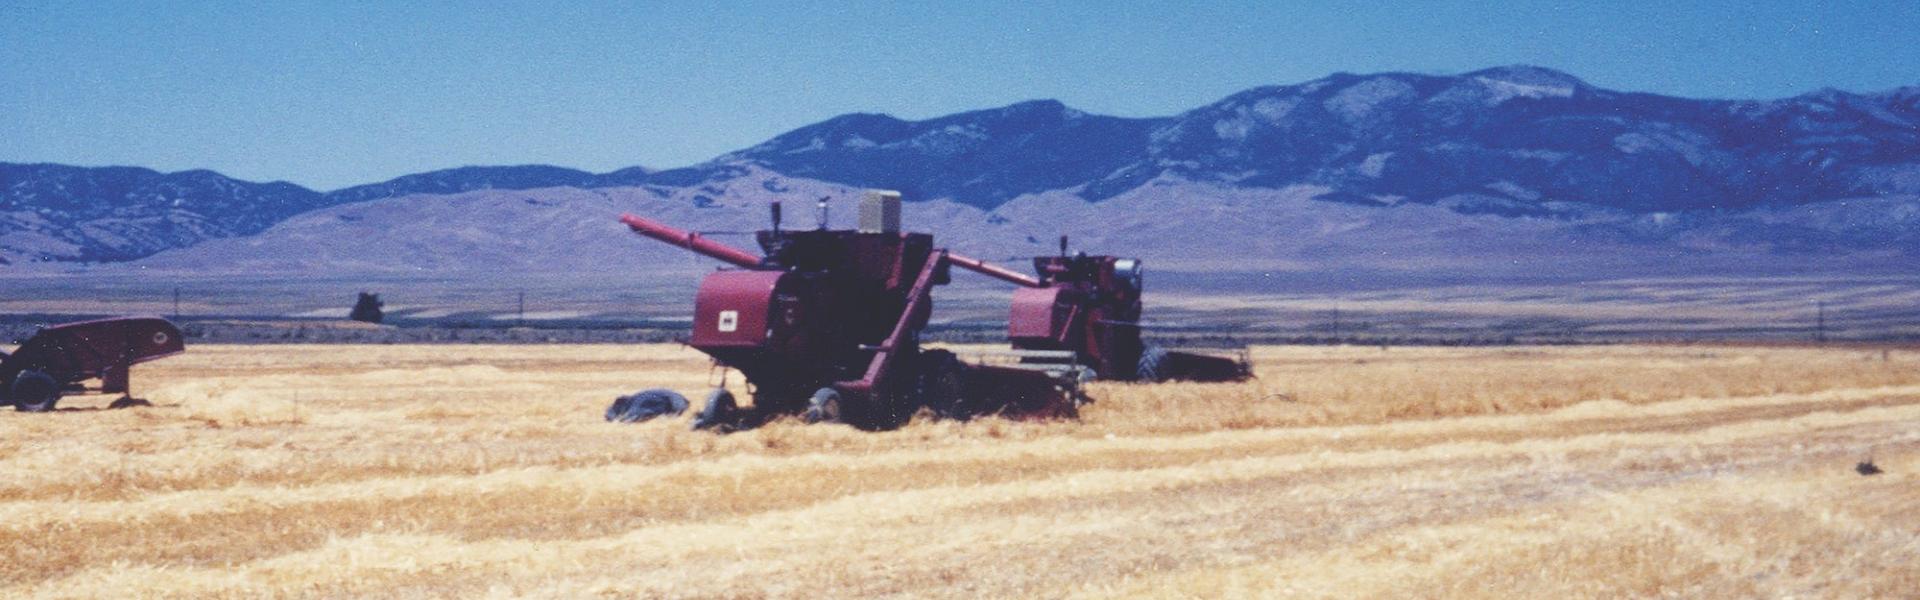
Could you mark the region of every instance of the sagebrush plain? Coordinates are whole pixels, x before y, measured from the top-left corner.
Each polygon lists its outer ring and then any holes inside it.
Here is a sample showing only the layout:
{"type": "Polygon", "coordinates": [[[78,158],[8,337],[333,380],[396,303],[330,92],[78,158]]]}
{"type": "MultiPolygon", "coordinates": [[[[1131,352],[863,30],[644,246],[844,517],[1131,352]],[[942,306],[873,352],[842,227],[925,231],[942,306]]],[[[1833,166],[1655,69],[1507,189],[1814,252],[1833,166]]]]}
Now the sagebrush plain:
{"type": "Polygon", "coordinates": [[[728,436],[688,431],[685,416],[626,426],[600,419],[612,397],[646,387],[671,387],[696,400],[719,376],[699,353],[676,345],[206,346],[135,370],[135,389],[155,406],[104,411],[108,398],[72,398],[56,414],[0,414],[0,597],[1351,597],[1901,597],[1920,589],[1920,484],[1920,349],[1686,345],[1454,348],[1307,346],[1254,348],[1258,379],[1244,384],[1094,384],[1080,421],[924,420],[881,434],[785,421],[728,436]],[[1863,477],[1855,467],[1868,459],[1885,472],[1863,477]]]}

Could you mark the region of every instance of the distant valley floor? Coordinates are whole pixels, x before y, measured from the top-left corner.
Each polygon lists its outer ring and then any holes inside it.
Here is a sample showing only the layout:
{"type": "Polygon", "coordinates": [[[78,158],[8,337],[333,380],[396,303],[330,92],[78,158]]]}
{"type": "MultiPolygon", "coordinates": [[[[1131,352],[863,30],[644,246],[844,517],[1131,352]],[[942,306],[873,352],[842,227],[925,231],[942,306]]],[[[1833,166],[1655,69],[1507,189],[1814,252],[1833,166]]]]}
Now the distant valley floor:
{"type": "MultiPolygon", "coordinates": [[[[1151,338],[1200,346],[1228,342],[1461,343],[1572,343],[1641,340],[1920,340],[1920,276],[1878,274],[1735,276],[1703,275],[1585,280],[1532,277],[1478,278],[1459,274],[1339,272],[1158,272],[1149,277],[1145,325],[1151,338]]],[[[0,274],[0,333],[16,339],[41,324],[99,315],[140,313],[179,316],[190,331],[212,342],[601,342],[668,341],[684,330],[702,270],[553,275],[466,274],[282,277],[0,274]],[[346,323],[347,311],[360,291],[379,293],[386,304],[388,327],[346,323]]],[[[1004,327],[1009,289],[969,274],[956,274],[954,284],[938,289],[932,336],[959,341],[992,341],[1004,327]]]]}

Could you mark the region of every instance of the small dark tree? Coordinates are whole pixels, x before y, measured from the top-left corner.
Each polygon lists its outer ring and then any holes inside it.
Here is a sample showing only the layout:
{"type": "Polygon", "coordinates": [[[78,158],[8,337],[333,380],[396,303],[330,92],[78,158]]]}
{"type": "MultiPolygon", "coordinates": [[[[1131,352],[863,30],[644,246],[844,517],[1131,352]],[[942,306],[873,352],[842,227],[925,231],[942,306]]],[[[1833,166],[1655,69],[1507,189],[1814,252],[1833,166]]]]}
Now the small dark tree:
{"type": "Polygon", "coordinates": [[[380,323],[384,316],[382,310],[383,305],[377,294],[361,292],[355,305],[352,309],[349,316],[352,320],[373,323],[380,323]]]}

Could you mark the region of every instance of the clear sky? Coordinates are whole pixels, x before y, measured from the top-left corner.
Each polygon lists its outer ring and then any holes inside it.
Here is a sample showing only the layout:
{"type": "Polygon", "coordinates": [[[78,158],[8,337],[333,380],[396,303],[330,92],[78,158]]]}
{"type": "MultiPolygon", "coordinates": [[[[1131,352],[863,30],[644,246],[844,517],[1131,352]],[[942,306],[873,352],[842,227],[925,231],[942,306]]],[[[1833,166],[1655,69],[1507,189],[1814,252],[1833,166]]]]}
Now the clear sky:
{"type": "Polygon", "coordinates": [[[0,2],[0,161],[213,169],[247,180],[285,180],[325,190],[427,170],[473,164],[555,164],[600,172],[638,164],[659,169],[689,165],[846,112],[883,112],[911,120],[1047,97],[1090,112],[1126,116],[1171,115],[1253,86],[1302,82],[1334,72],[1401,71],[1446,74],[1520,62],[1558,68],[1602,87],[1696,97],[1775,99],[1827,87],[1864,92],[1920,83],[1920,2],[1456,2],[789,2],[128,2],[0,2]]]}

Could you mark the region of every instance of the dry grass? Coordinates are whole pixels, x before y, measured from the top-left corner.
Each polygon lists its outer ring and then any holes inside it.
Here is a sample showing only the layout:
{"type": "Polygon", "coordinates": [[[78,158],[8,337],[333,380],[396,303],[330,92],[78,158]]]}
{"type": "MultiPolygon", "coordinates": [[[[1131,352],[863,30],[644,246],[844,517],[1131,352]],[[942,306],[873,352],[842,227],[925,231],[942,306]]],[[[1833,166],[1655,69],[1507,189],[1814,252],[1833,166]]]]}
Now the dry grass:
{"type": "Polygon", "coordinates": [[[1648,346],[1465,349],[1257,348],[1260,380],[1246,384],[1095,385],[1082,422],[922,422],[879,435],[785,422],[727,437],[685,431],[685,420],[614,426],[598,419],[611,397],[656,384],[698,397],[715,375],[698,354],[675,346],[204,346],[135,374],[153,408],[94,412],[105,400],[81,400],[57,415],[0,415],[0,597],[680,597],[959,596],[1330,597],[1903,596],[1920,587],[1913,467],[1920,456],[1920,353],[1827,349],[1648,346]],[[1887,474],[1860,478],[1851,467],[1871,449],[1887,474]]]}

